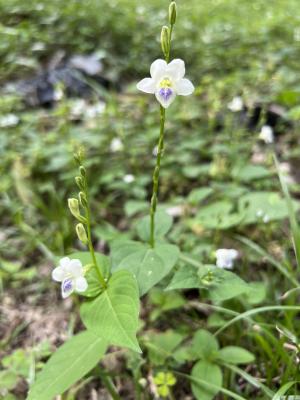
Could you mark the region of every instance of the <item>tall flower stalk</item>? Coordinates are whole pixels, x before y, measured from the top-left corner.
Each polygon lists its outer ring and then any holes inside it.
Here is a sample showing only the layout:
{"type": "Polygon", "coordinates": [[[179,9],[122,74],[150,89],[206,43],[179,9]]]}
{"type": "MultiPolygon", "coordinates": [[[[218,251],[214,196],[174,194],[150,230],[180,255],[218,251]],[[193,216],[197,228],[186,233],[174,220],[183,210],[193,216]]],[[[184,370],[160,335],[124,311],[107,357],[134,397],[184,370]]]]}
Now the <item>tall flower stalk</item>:
{"type": "Polygon", "coordinates": [[[68,200],[69,209],[73,215],[80,223],[76,225],[76,230],[78,238],[88,247],[99,280],[103,289],[105,289],[107,286],[106,282],[100,270],[95,253],[94,247],[92,242],[91,229],[91,212],[89,202],[88,184],[87,181],[86,171],[82,163],[82,155],[79,151],[75,156],[75,159],[78,165],[80,175],[75,178],[76,183],[80,191],[78,195],[79,201],[74,198],[68,200]],[[80,206],[84,211],[84,217],[80,212],[80,206]]]}
{"type": "Polygon", "coordinates": [[[184,79],[185,71],[185,65],[182,60],[176,59],[170,62],[170,54],[173,29],[176,19],[177,10],[175,0],[169,5],[169,26],[162,26],[161,37],[161,45],[165,60],[159,59],[154,61],[150,68],[150,72],[151,78],[146,78],[138,83],[137,88],[143,92],[155,94],[156,98],[160,104],[160,131],[157,149],[156,165],[153,174],[153,187],[150,208],[150,238],[149,242],[152,249],[155,245],[155,216],[157,205],[159,180],[161,163],[162,156],[164,152],[164,136],[165,130],[166,110],[174,100],[177,95],[181,95],[186,96],[191,94],[194,90],[194,86],[188,79],[184,79]]]}
{"type": "MultiPolygon", "coordinates": [[[[153,187],[151,200],[150,207],[150,237],[149,244],[153,249],[155,245],[155,216],[157,205],[158,191],[161,160],[164,150],[164,135],[165,129],[166,109],[160,104],[160,131],[158,144],[157,148],[156,165],[153,174],[153,187]]],[[[169,9],[169,21],[170,27],[163,26],[161,33],[161,44],[162,50],[164,54],[166,63],[168,63],[170,59],[171,42],[173,29],[176,19],[176,2],[171,2],[169,9]]]]}

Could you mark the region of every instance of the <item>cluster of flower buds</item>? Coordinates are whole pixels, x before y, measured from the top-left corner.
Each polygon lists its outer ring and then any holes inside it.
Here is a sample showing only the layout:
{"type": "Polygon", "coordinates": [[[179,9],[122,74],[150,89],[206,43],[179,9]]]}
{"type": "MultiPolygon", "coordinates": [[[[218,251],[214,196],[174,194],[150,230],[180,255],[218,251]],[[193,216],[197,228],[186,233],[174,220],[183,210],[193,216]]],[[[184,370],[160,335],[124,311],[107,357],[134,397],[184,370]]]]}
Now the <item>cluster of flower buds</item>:
{"type": "Polygon", "coordinates": [[[162,26],[161,37],[161,45],[163,53],[166,59],[169,59],[170,49],[171,33],[174,25],[176,21],[177,12],[177,8],[175,0],[170,3],[169,10],[169,21],[170,27],[166,26],[162,26]]]}
{"type": "Polygon", "coordinates": [[[83,244],[88,244],[88,238],[85,227],[83,226],[87,224],[87,218],[81,214],[80,208],[85,209],[85,214],[87,211],[88,205],[86,191],[87,186],[86,177],[86,171],[82,164],[82,153],[75,153],[74,157],[79,166],[79,175],[75,177],[75,181],[79,189],[78,198],[72,198],[68,199],[68,204],[71,214],[80,222],[76,226],[76,232],[79,239],[83,244]]]}

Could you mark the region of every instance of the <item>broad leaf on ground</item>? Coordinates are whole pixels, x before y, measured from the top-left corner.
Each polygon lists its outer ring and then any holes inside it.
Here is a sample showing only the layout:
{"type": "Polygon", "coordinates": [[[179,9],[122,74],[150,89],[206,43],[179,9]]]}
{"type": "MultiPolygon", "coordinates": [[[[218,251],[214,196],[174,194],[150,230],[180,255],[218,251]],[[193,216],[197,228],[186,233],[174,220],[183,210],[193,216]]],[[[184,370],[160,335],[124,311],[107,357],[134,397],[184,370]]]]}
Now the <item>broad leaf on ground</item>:
{"type": "Polygon", "coordinates": [[[195,333],[192,341],[190,350],[194,357],[209,360],[213,360],[218,353],[219,346],[218,342],[214,336],[208,331],[201,329],[195,333]]]}
{"type": "Polygon", "coordinates": [[[107,342],[102,338],[88,331],[85,331],[73,337],[59,348],[51,357],[46,364],[41,372],[37,376],[36,380],[30,389],[27,400],[51,400],[56,396],[64,392],[76,382],[87,374],[90,370],[96,366],[105,353],[107,348],[107,342]]]}
{"type": "Polygon", "coordinates": [[[135,351],[141,351],[136,338],[136,334],[138,327],[139,301],[137,282],[131,273],[125,270],[121,270],[114,273],[108,282],[108,286],[98,297],[83,304],[80,311],[83,322],[88,330],[90,330],[114,345],[127,347],[135,351]]]}
{"type": "MultiPolygon", "coordinates": [[[[207,361],[202,360],[197,362],[194,366],[192,370],[192,377],[201,379],[207,383],[211,383],[216,386],[222,386],[222,373],[220,367],[215,364],[211,363],[207,361]]],[[[210,388],[194,381],[192,381],[192,390],[197,400],[212,400],[219,390],[213,389],[215,388],[210,388]]]]}
{"type": "MultiPolygon", "coordinates": [[[[163,211],[158,211],[155,215],[155,223],[154,236],[156,240],[158,240],[164,237],[172,227],[173,220],[170,215],[163,211]]],[[[139,220],[137,224],[137,231],[139,238],[145,242],[149,242],[150,238],[150,216],[148,215],[139,220]]]]}
{"type": "Polygon", "coordinates": [[[237,296],[243,293],[247,293],[249,290],[248,284],[232,272],[224,270],[212,265],[203,265],[198,268],[191,265],[185,265],[180,267],[178,271],[174,275],[166,290],[183,289],[197,288],[208,290],[208,295],[214,302],[223,301],[237,296]]]}
{"type": "Polygon", "coordinates": [[[148,245],[139,242],[129,241],[117,241],[113,243],[111,250],[112,256],[112,267],[113,271],[124,270],[129,270],[136,278],[138,283],[140,294],[141,296],[146,293],[156,284],[164,278],[169,273],[176,263],[179,256],[179,250],[177,246],[169,244],[157,244],[153,249],[148,245]]]}
{"type": "Polygon", "coordinates": [[[234,346],[229,346],[222,348],[218,353],[218,359],[219,359],[227,363],[236,364],[246,364],[254,361],[255,358],[254,355],[247,350],[240,347],[234,346]]]}
{"type": "Polygon", "coordinates": [[[157,365],[164,365],[167,358],[172,357],[174,353],[174,351],[182,341],[184,338],[184,336],[172,330],[169,330],[160,334],[156,333],[148,333],[145,337],[144,345],[148,348],[149,354],[149,358],[152,364],[157,365]]]}

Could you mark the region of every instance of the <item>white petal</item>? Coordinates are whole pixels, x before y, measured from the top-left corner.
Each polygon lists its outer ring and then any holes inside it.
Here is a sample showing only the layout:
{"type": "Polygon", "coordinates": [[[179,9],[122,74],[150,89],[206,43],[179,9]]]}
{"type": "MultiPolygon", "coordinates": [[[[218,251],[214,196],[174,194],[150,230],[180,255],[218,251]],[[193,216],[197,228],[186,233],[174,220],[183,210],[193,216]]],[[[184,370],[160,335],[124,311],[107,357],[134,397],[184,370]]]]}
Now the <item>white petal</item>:
{"type": "Polygon", "coordinates": [[[65,257],[61,259],[59,264],[64,268],[68,266],[70,262],[70,258],[69,257],[65,257]]]}
{"type": "Polygon", "coordinates": [[[73,279],[71,278],[67,278],[63,280],[61,287],[61,292],[62,296],[64,299],[69,296],[74,291],[75,287],[75,283],[73,279]]]}
{"type": "Polygon", "coordinates": [[[151,64],[150,69],[150,74],[152,78],[156,81],[157,81],[166,74],[167,65],[166,61],[161,59],[157,59],[151,64]]]}
{"type": "Polygon", "coordinates": [[[195,89],[194,86],[190,80],[186,79],[180,79],[176,84],[176,91],[178,95],[187,96],[193,93],[194,89],[195,89]]]}
{"type": "Polygon", "coordinates": [[[82,292],[86,291],[86,290],[88,286],[87,280],[83,277],[77,277],[75,281],[75,290],[78,292],[82,292]]]}
{"type": "Polygon", "coordinates": [[[237,250],[233,249],[230,249],[229,252],[231,259],[233,260],[237,258],[239,254],[237,250]]]}
{"type": "Polygon", "coordinates": [[[65,277],[65,273],[64,269],[60,266],[57,266],[52,272],[52,278],[53,280],[58,282],[62,282],[65,277]]]}
{"type": "Polygon", "coordinates": [[[179,59],[174,59],[167,65],[167,69],[166,70],[167,76],[169,76],[173,79],[171,80],[175,81],[175,82],[183,78],[185,74],[185,64],[183,60],[179,59]]]}
{"type": "Polygon", "coordinates": [[[171,95],[167,97],[166,96],[162,96],[160,92],[161,92],[162,89],[158,89],[155,93],[155,95],[160,104],[165,108],[168,108],[170,105],[174,100],[176,96],[176,94],[174,90],[173,90],[171,95]]]}
{"type": "Polygon", "coordinates": [[[152,95],[155,91],[155,81],[151,78],[144,78],[144,79],[140,81],[137,85],[137,89],[142,91],[146,93],[151,93],[152,95]]]}
{"type": "Polygon", "coordinates": [[[77,259],[72,259],[74,260],[71,260],[68,266],[67,270],[72,276],[76,278],[82,276],[83,272],[83,269],[81,261],[77,259]]]}

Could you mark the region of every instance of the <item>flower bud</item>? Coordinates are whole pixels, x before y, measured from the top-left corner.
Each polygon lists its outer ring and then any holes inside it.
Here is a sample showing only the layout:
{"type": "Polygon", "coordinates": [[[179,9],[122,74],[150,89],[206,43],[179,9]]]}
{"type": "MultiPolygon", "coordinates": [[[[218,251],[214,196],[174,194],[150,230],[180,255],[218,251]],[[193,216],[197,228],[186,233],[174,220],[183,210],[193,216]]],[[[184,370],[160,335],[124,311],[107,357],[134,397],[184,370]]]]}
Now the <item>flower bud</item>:
{"type": "Polygon", "coordinates": [[[79,239],[82,243],[87,244],[88,242],[88,238],[84,227],[82,223],[80,223],[76,225],[76,232],[79,239]]]}
{"type": "Polygon", "coordinates": [[[80,166],[82,163],[84,156],[84,150],[80,148],[79,147],[78,151],[76,151],[73,155],[74,158],[76,163],[80,166]]]}
{"type": "Polygon", "coordinates": [[[177,12],[177,8],[176,3],[175,1],[172,1],[169,6],[169,23],[172,25],[174,25],[176,21],[177,12]]]}
{"type": "Polygon", "coordinates": [[[79,200],[81,205],[86,208],[88,206],[87,201],[87,199],[85,193],[81,191],[80,193],[79,191],[79,200]]]}
{"type": "Polygon", "coordinates": [[[86,169],[82,166],[80,166],[79,170],[82,177],[85,178],[86,176],[86,169]]]}
{"type": "Polygon", "coordinates": [[[81,176],[76,176],[75,179],[75,181],[77,185],[80,190],[84,190],[84,184],[83,180],[81,176]]]}
{"type": "Polygon", "coordinates": [[[169,52],[169,29],[167,26],[163,26],[162,28],[161,35],[161,47],[163,52],[166,58],[168,56],[169,52]]]}
{"type": "Polygon", "coordinates": [[[69,200],[68,198],[68,204],[70,211],[74,217],[80,221],[81,222],[86,222],[86,219],[82,216],[81,216],[79,208],[79,204],[78,200],[74,198],[70,198],[69,200]]]}

